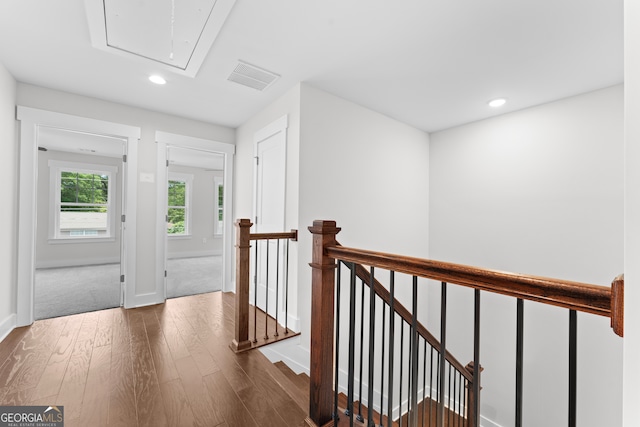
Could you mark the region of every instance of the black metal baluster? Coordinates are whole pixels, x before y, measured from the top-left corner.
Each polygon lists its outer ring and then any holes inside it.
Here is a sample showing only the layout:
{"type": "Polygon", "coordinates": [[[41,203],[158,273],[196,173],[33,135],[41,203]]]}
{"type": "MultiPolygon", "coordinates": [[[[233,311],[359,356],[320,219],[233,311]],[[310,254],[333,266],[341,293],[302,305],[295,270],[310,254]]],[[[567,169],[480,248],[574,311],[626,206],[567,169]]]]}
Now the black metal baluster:
{"type": "Polygon", "coordinates": [[[480,380],[479,382],[480,374],[480,308],[481,310],[480,301],[480,292],[477,288],[474,292],[474,356],[473,379],[473,397],[474,401],[473,404],[474,414],[473,419],[475,425],[472,427],[478,427],[480,414],[479,404],[480,400],[480,380]]]}
{"type": "Polygon", "coordinates": [[[448,408],[447,417],[448,425],[451,425],[451,418],[452,398],[452,388],[451,384],[452,376],[452,367],[450,363],[449,364],[449,371],[448,394],[448,408]]]}
{"type": "Polygon", "coordinates": [[[430,372],[429,376],[430,380],[429,395],[429,427],[431,427],[432,423],[432,411],[433,401],[432,397],[433,387],[433,361],[434,347],[430,346],[430,372]]]}
{"type": "Polygon", "coordinates": [[[269,257],[270,241],[268,238],[266,241],[266,266],[265,289],[265,331],[264,340],[267,340],[269,338],[268,333],[268,304],[269,282],[269,257]]]}
{"type": "Polygon", "coordinates": [[[334,358],[335,362],[334,381],[334,403],[333,418],[336,425],[339,418],[338,411],[339,380],[339,363],[340,331],[341,283],[341,272],[342,262],[338,260],[336,275],[336,303],[335,342],[335,354],[334,358]]]}
{"type": "Polygon", "coordinates": [[[274,335],[275,337],[279,336],[278,331],[278,314],[279,304],[278,306],[279,298],[279,281],[280,259],[280,239],[277,239],[277,245],[276,250],[277,248],[276,261],[276,285],[275,298],[276,302],[275,307],[275,330],[274,335]]]}
{"type": "Polygon", "coordinates": [[[424,427],[425,420],[425,416],[426,388],[426,376],[427,368],[426,370],[427,352],[427,343],[426,339],[423,339],[424,344],[423,361],[423,386],[422,403],[421,408],[422,406],[422,424],[421,422],[422,427],[424,427]]]}
{"type": "Polygon", "coordinates": [[[394,367],[395,323],[395,307],[394,303],[395,299],[395,288],[394,281],[395,275],[392,270],[390,273],[390,298],[389,321],[389,348],[388,352],[389,356],[388,369],[388,377],[389,375],[388,384],[389,384],[387,412],[388,420],[388,427],[393,427],[393,402],[394,380],[394,367]]]}
{"type": "Polygon", "coordinates": [[[441,321],[440,342],[439,369],[439,398],[437,416],[437,425],[440,427],[444,427],[444,412],[445,380],[446,345],[446,325],[447,303],[447,283],[443,282],[441,284],[441,321]]]}
{"type": "Polygon", "coordinates": [[[288,291],[289,285],[288,287],[289,282],[288,277],[289,279],[289,238],[286,241],[286,259],[285,282],[285,326],[284,335],[288,334],[288,291]]]}
{"type": "Polygon", "coordinates": [[[259,240],[255,240],[255,258],[254,281],[254,337],[253,342],[257,344],[257,304],[258,282],[258,268],[259,264],[258,257],[258,252],[259,240]]]}
{"type": "Polygon", "coordinates": [[[400,332],[401,332],[400,337],[400,371],[399,376],[400,374],[399,391],[399,427],[402,427],[402,394],[403,376],[404,356],[403,358],[404,340],[404,321],[401,317],[400,322],[401,327],[400,332]]]}
{"type": "Polygon", "coordinates": [[[364,307],[365,287],[364,280],[361,280],[361,307],[360,326],[360,345],[359,362],[360,364],[358,381],[359,379],[359,387],[358,410],[358,414],[356,418],[358,422],[364,422],[364,418],[362,414],[362,387],[363,383],[362,379],[363,371],[363,356],[364,350],[363,346],[364,334],[364,307]]]}
{"type": "Polygon", "coordinates": [[[349,416],[350,427],[353,427],[353,407],[354,389],[355,357],[355,341],[354,337],[355,333],[356,288],[356,281],[355,266],[352,262],[349,268],[351,269],[350,283],[350,307],[349,330],[349,344],[348,389],[348,399],[345,414],[349,416]]]}
{"type": "MultiPolygon", "coordinates": [[[[468,404],[467,400],[469,388],[469,384],[468,379],[467,381],[465,377],[465,390],[468,391],[463,394],[463,406],[465,409],[466,414],[468,414],[467,406],[468,404]]],[[[469,427],[469,421],[467,417],[463,418],[463,426],[465,427],[469,427]]]]}
{"type": "Polygon", "coordinates": [[[384,411],[383,403],[384,391],[384,383],[385,353],[385,336],[386,328],[385,330],[386,312],[386,303],[382,300],[382,317],[381,328],[382,338],[381,351],[382,355],[381,368],[381,375],[380,398],[380,404],[379,427],[384,427],[382,422],[384,411]]]}
{"type": "Polygon", "coordinates": [[[413,276],[412,305],[411,346],[411,389],[410,402],[411,410],[409,414],[409,425],[412,427],[417,427],[418,407],[418,344],[417,320],[418,300],[418,280],[417,276],[413,276]]]}
{"type": "Polygon", "coordinates": [[[374,426],[373,417],[373,408],[374,372],[374,356],[375,334],[375,295],[376,297],[374,279],[374,266],[370,267],[369,306],[369,345],[368,378],[367,415],[367,425],[374,426]]]}
{"type": "Polygon", "coordinates": [[[457,413],[458,415],[457,426],[459,427],[462,422],[462,395],[463,385],[464,383],[462,373],[458,371],[459,380],[458,385],[459,383],[458,394],[458,409],[457,413]]]}
{"type": "Polygon", "coordinates": [[[515,427],[522,427],[523,383],[523,343],[524,334],[523,336],[524,328],[524,301],[521,299],[517,299],[517,322],[516,329],[517,327],[516,336],[516,387],[515,394],[516,392],[515,427]]]}
{"type": "Polygon", "coordinates": [[[569,406],[568,423],[569,427],[576,427],[577,419],[577,314],[575,310],[570,310],[569,315],[569,406]]]}

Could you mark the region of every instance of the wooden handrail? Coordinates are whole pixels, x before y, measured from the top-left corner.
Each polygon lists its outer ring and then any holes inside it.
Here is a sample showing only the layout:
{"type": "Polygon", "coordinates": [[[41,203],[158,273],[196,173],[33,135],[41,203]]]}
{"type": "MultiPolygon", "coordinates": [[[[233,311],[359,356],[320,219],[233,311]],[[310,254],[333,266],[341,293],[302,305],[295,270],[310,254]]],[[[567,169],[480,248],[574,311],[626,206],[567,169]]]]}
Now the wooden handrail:
{"type": "Polygon", "coordinates": [[[611,288],[602,286],[535,276],[498,271],[463,265],[352,248],[336,245],[325,247],[326,255],[331,258],[367,265],[444,282],[451,283],[522,299],[534,301],[578,311],[599,315],[611,318],[614,312],[616,320],[613,324],[615,333],[622,336],[623,312],[623,278],[617,279],[615,299],[611,288]]]}
{"type": "MultiPolygon", "coordinates": [[[[466,367],[459,362],[449,351],[446,351],[445,358],[449,363],[469,381],[473,381],[473,374],[468,371],[466,367]]],[[[418,322],[417,325],[417,333],[423,338],[435,349],[439,351],[440,346],[440,342],[427,330],[425,326],[418,322]]],[[[374,291],[389,307],[391,302],[390,293],[378,280],[374,278],[374,291]]],[[[412,324],[412,313],[406,308],[394,297],[394,311],[409,324],[412,324]]],[[[356,274],[368,287],[370,283],[370,274],[364,266],[356,263],[355,266],[356,270],[356,274]]]]}
{"type": "Polygon", "coordinates": [[[280,239],[289,239],[293,241],[297,241],[298,235],[297,230],[292,230],[289,232],[285,232],[263,233],[251,233],[249,237],[250,240],[259,240],[280,239]]]}

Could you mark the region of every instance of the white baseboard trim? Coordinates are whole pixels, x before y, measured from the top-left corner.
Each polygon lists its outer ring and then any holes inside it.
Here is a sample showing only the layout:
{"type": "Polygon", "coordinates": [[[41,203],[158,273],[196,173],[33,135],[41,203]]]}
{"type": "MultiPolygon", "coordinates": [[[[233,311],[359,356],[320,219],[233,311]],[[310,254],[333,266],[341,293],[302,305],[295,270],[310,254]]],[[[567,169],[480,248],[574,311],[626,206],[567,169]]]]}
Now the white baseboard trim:
{"type": "Polygon", "coordinates": [[[135,295],[135,300],[133,308],[141,307],[146,306],[158,304],[164,302],[160,295],[154,292],[155,293],[149,293],[145,294],[135,295]]]}
{"type": "Polygon", "coordinates": [[[218,256],[222,255],[222,251],[186,251],[188,252],[170,253],[167,254],[167,259],[172,260],[172,259],[193,258],[201,257],[218,256]]]}
{"type": "Polygon", "coordinates": [[[300,336],[285,340],[259,348],[260,351],[273,363],[279,361],[283,362],[292,370],[297,374],[304,373],[309,375],[309,371],[310,355],[309,351],[300,346],[300,336]]]}
{"type": "Polygon", "coordinates": [[[16,314],[12,313],[0,323],[0,341],[1,343],[16,326],[16,314]]]}
{"type": "Polygon", "coordinates": [[[56,260],[44,260],[38,261],[36,265],[36,269],[52,268],[73,267],[85,266],[94,265],[115,264],[119,264],[121,262],[120,257],[103,257],[101,258],[70,259],[56,260]]]}

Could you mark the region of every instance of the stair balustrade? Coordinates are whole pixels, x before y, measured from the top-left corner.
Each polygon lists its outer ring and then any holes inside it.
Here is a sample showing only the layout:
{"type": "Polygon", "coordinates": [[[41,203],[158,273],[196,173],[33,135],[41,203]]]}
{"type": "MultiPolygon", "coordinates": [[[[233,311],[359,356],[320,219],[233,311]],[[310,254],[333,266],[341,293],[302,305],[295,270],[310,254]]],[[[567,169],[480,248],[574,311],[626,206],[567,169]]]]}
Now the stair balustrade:
{"type": "Polygon", "coordinates": [[[577,311],[609,317],[614,333],[623,336],[623,310],[624,278],[620,276],[608,287],[498,271],[450,263],[383,253],[341,246],[335,238],[340,230],[334,221],[315,221],[309,229],[313,235],[312,282],[309,415],[305,422],[312,427],[346,425],[353,426],[356,421],[368,426],[451,426],[478,427],[480,417],[480,350],[481,294],[489,292],[516,298],[516,388],[514,401],[517,427],[522,427],[524,300],[566,308],[569,312],[569,353],[568,426],[576,426],[577,374],[577,311]],[[450,285],[473,288],[474,336],[473,361],[464,367],[447,350],[447,293],[450,285]],[[419,294],[429,286],[439,286],[441,296],[439,341],[417,320],[426,310],[419,306],[419,294]],[[399,292],[412,302],[410,311],[398,301],[399,292]],[[337,395],[346,392],[346,401],[341,408],[337,395]],[[406,297],[408,287],[411,297],[406,297]]]}
{"type": "Polygon", "coordinates": [[[277,341],[283,337],[278,333],[281,312],[284,318],[283,333],[286,337],[300,335],[288,329],[289,274],[289,241],[297,241],[297,231],[270,233],[251,233],[250,230],[253,225],[249,219],[237,219],[236,224],[236,285],[235,308],[235,334],[230,346],[233,351],[237,353],[277,341]],[[259,330],[259,324],[264,318],[264,328],[259,330]],[[251,290],[251,278],[253,272],[253,290],[251,290]],[[252,259],[251,242],[253,242],[253,264],[252,259]],[[284,307],[279,305],[282,299],[284,307]],[[269,323],[273,325],[270,332],[269,323]],[[273,298],[269,297],[273,291],[273,298]]]}

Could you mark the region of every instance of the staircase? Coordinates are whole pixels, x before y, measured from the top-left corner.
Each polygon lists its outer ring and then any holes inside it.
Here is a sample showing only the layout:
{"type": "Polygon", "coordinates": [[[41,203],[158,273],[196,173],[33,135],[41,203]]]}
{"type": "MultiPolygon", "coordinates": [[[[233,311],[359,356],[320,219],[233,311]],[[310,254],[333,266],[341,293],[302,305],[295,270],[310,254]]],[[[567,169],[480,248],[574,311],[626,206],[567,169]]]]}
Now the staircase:
{"type": "MultiPolygon", "coordinates": [[[[287,393],[303,410],[307,410],[309,398],[309,376],[304,373],[297,374],[292,370],[281,360],[272,364],[276,367],[278,372],[271,372],[272,377],[280,384],[287,393]]],[[[437,402],[426,398],[424,401],[420,402],[418,410],[418,425],[436,425],[437,402]]],[[[349,417],[344,415],[347,404],[347,397],[344,393],[340,393],[338,399],[338,406],[340,410],[340,417],[337,427],[349,427],[349,417]]],[[[357,421],[356,417],[360,412],[365,416],[368,409],[364,404],[359,409],[359,403],[357,400],[354,404],[355,411],[354,416],[354,426],[365,426],[366,422],[357,421]]],[[[374,411],[373,422],[375,426],[379,426],[388,427],[388,422],[387,416],[383,416],[381,421],[379,412],[374,411]]],[[[445,426],[456,426],[460,425],[458,421],[453,421],[455,417],[447,409],[445,412],[445,426]]],[[[409,426],[408,414],[404,414],[401,420],[393,420],[392,427],[409,426]]]]}

